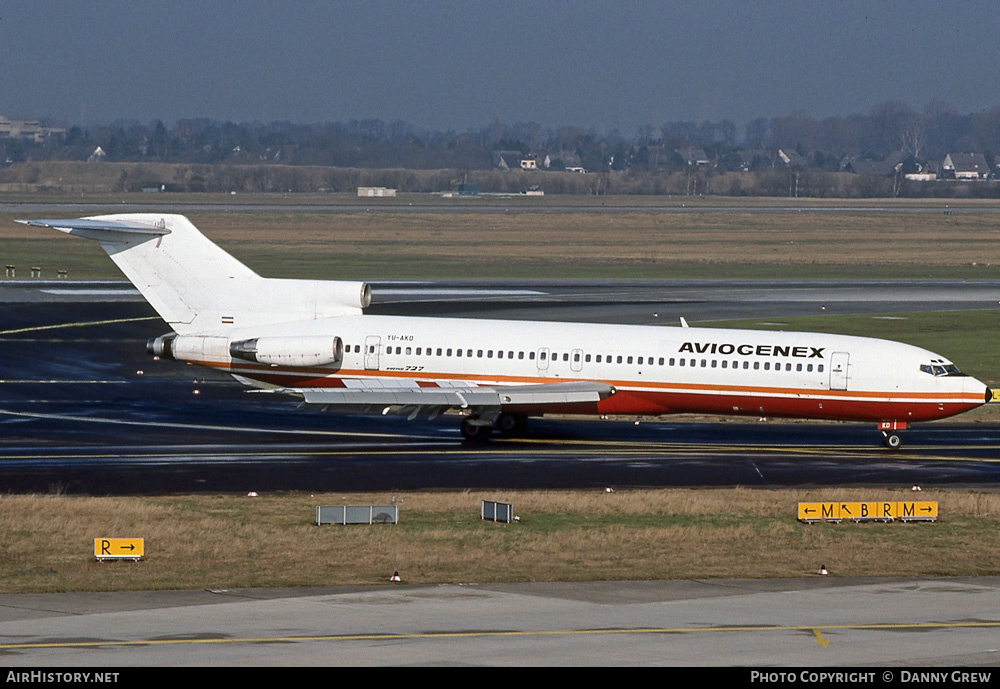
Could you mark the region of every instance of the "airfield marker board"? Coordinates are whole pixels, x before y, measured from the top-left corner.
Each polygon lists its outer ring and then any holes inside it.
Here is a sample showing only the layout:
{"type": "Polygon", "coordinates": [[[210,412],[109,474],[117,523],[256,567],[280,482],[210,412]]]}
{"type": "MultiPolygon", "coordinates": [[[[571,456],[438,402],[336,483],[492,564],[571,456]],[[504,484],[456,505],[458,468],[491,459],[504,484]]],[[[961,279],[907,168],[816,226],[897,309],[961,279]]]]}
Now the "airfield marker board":
{"type": "Polygon", "coordinates": [[[94,555],[98,560],[115,559],[123,559],[140,560],[144,555],[144,538],[94,538],[94,555]]]}

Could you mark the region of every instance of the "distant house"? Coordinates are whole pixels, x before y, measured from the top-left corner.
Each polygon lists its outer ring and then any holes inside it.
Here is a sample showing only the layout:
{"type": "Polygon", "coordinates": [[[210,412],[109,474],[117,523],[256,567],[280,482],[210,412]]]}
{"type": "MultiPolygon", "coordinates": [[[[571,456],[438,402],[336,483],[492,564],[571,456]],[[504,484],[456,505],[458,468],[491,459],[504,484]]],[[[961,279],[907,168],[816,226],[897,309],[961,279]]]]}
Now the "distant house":
{"type": "Polygon", "coordinates": [[[39,121],[19,120],[12,120],[0,115],[0,137],[21,138],[30,139],[36,142],[42,142],[51,136],[63,134],[67,131],[62,128],[55,128],[42,126],[39,121]]]}
{"type": "Polygon", "coordinates": [[[706,166],[711,165],[712,161],[702,149],[694,147],[688,147],[681,149],[675,149],[675,153],[680,156],[686,165],[694,167],[706,166]]]}
{"type": "Polygon", "coordinates": [[[794,169],[802,169],[808,166],[809,160],[793,149],[778,149],[778,158],[784,163],[786,167],[794,169]]]}
{"type": "Polygon", "coordinates": [[[395,197],[397,190],[383,187],[358,187],[358,197],[395,197]]]}
{"type": "Polygon", "coordinates": [[[87,162],[100,162],[106,159],[106,154],[104,150],[98,145],[93,152],[89,155],[87,162]]]}
{"type": "Polygon", "coordinates": [[[496,168],[503,170],[521,169],[521,159],[525,156],[519,151],[493,151],[493,163],[496,168]]]}
{"type": "Polygon", "coordinates": [[[952,153],[947,155],[942,164],[942,172],[944,176],[962,180],[980,180],[987,179],[990,175],[990,169],[982,153],[952,153]]]}
{"type": "Polygon", "coordinates": [[[537,156],[533,154],[525,155],[518,151],[496,151],[494,154],[494,165],[501,170],[535,170],[539,169],[539,161],[537,156]]]}
{"type": "Polygon", "coordinates": [[[773,167],[774,163],[773,151],[769,151],[764,149],[742,149],[737,151],[738,163],[738,169],[744,172],[773,167]]]}
{"type": "Polygon", "coordinates": [[[881,161],[859,160],[851,160],[842,168],[845,171],[863,175],[891,176],[895,175],[897,163],[891,160],[881,161]]]}
{"type": "Polygon", "coordinates": [[[579,167],[581,164],[581,159],[575,152],[567,150],[562,150],[557,152],[546,154],[541,163],[542,167],[547,170],[552,169],[558,171],[563,171],[570,167],[579,167]]]}

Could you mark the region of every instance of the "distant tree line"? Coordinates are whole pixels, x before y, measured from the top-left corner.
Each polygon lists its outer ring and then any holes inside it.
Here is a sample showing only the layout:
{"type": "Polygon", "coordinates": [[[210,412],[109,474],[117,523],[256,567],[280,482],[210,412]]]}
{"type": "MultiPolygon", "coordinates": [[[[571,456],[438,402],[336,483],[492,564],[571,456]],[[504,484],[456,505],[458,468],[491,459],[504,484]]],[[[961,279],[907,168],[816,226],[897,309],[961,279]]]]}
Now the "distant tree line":
{"type": "MultiPolygon", "coordinates": [[[[546,128],[536,123],[505,124],[497,121],[474,131],[420,131],[403,121],[387,122],[376,119],[317,124],[222,122],[210,119],[182,119],[169,127],[161,121],[67,126],[65,135],[41,142],[12,138],[0,140],[4,161],[73,160],[86,161],[100,146],[108,161],[312,165],[366,168],[447,169],[481,170],[496,167],[496,151],[508,151],[566,163],[566,158],[589,171],[662,169],[681,170],[686,163],[675,151],[692,147],[702,149],[720,172],[746,167],[745,151],[795,150],[814,169],[836,170],[845,156],[879,161],[900,150],[920,159],[939,159],[952,152],[981,152],[992,158],[1000,149],[1000,106],[973,114],[961,114],[945,100],[932,100],[919,112],[899,100],[875,104],[868,113],[816,119],[799,111],[783,117],[754,119],[740,133],[733,121],[667,122],[658,128],[643,125],[632,137],[615,130],[604,133],[572,126],[546,128]]],[[[774,167],[780,164],[764,155],[756,165],[774,167]]]]}
{"type": "Polygon", "coordinates": [[[30,185],[40,173],[10,168],[44,162],[97,161],[151,165],[146,168],[130,166],[118,172],[114,187],[125,190],[156,184],[169,189],[196,191],[262,190],[277,191],[349,190],[351,185],[384,183],[404,191],[438,190],[461,182],[478,183],[484,191],[522,191],[536,185],[549,193],[652,193],[808,196],[998,195],[997,184],[959,191],[947,185],[932,189],[902,179],[865,174],[846,182],[838,173],[851,161],[905,160],[905,173],[924,168],[922,161],[939,161],[954,152],[981,152],[992,169],[1000,146],[1000,106],[965,115],[944,100],[932,100],[920,112],[897,100],[874,105],[868,113],[815,119],[799,111],[783,117],[754,119],[740,131],[732,121],[668,122],[659,127],[644,126],[628,137],[617,130],[603,133],[574,126],[547,128],[535,123],[504,124],[498,120],[473,131],[420,131],[408,123],[371,119],[319,124],[222,122],[210,119],[181,119],[169,127],[161,121],[65,126],[65,133],[39,141],[9,137],[0,138],[1,182],[30,185]],[[521,172],[524,159],[544,172],[521,172]],[[566,169],[583,170],[593,174],[572,176],[566,169]],[[170,172],[153,164],[172,164],[170,172]]]}

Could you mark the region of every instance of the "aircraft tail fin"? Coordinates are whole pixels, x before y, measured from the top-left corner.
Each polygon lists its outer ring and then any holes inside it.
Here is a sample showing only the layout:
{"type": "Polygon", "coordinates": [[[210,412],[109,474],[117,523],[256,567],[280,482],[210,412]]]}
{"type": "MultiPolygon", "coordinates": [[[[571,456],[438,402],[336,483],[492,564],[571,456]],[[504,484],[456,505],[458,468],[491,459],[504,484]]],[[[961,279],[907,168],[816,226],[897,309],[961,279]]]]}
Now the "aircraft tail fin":
{"type": "Polygon", "coordinates": [[[22,220],[24,224],[53,228],[69,234],[96,240],[162,318],[181,334],[360,313],[370,302],[370,289],[364,282],[297,280],[263,278],[207,238],[183,215],[142,213],[107,215],[65,220],[22,220]]]}

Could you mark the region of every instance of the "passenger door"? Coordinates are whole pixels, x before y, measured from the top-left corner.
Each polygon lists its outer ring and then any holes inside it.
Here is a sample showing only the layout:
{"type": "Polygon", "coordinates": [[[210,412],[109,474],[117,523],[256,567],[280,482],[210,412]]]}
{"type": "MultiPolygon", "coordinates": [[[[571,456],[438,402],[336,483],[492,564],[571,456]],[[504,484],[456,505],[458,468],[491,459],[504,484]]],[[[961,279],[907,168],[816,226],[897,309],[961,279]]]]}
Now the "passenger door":
{"type": "Polygon", "coordinates": [[[836,352],[831,355],[830,382],[830,390],[848,390],[849,372],[849,353],[843,352],[836,352]]]}

